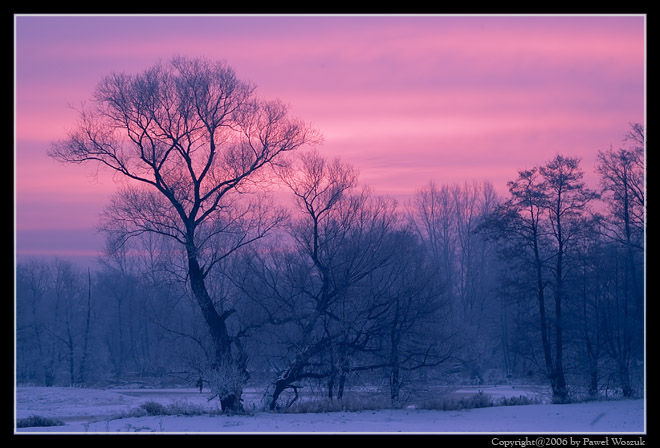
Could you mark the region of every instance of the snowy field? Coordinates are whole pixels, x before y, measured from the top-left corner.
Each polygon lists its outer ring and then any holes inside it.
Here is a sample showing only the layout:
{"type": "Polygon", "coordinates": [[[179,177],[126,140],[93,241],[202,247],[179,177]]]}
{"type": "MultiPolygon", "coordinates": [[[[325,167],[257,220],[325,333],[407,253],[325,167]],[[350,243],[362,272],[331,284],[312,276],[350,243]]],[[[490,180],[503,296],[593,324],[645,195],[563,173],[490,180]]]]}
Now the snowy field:
{"type": "MultiPolygon", "coordinates": [[[[15,417],[19,419],[35,415],[60,419],[66,425],[60,426],[15,429],[15,433],[152,433],[409,433],[545,433],[642,434],[646,432],[646,413],[644,400],[608,401],[561,405],[548,404],[483,408],[457,411],[433,411],[414,409],[298,414],[255,412],[240,416],[214,415],[210,412],[217,409],[217,404],[207,402],[208,394],[191,389],[87,389],[52,387],[17,387],[15,399],[15,417]],[[146,402],[208,407],[209,414],[192,416],[154,416],[118,418],[146,402]]],[[[493,396],[520,396],[521,392],[505,386],[480,389],[493,396]]],[[[476,389],[462,389],[460,393],[473,393],[476,389]]]]}

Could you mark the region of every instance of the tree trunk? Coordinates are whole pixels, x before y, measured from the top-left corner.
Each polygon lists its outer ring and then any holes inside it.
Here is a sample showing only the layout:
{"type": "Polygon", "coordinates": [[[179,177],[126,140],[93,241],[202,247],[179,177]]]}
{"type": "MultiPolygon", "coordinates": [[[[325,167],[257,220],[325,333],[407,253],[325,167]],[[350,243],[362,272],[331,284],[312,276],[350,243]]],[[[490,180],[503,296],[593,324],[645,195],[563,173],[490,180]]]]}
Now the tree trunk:
{"type": "Polygon", "coordinates": [[[271,401],[269,406],[270,410],[275,410],[277,407],[277,403],[281,393],[289,387],[293,383],[298,379],[299,365],[295,360],[293,366],[292,366],[276,380],[274,390],[271,397],[271,401]]]}
{"type": "Polygon", "coordinates": [[[508,379],[512,373],[512,369],[510,355],[509,341],[507,320],[506,307],[505,303],[504,298],[500,298],[500,330],[501,342],[500,344],[502,348],[503,361],[505,370],[505,374],[508,379]]]}
{"type": "Polygon", "coordinates": [[[337,393],[337,399],[341,400],[343,397],[345,389],[345,385],[347,376],[347,370],[343,365],[340,370],[339,379],[339,383],[337,393]]]}
{"type": "Polygon", "coordinates": [[[286,386],[286,380],[282,379],[275,382],[275,388],[271,397],[271,401],[269,407],[271,411],[276,409],[277,407],[277,402],[281,393],[285,390],[286,386]]]}
{"type": "Polygon", "coordinates": [[[400,378],[400,369],[397,363],[391,367],[391,372],[390,385],[391,399],[392,405],[396,405],[399,401],[400,395],[400,389],[401,385],[400,378]]]}
{"type": "MultiPolygon", "coordinates": [[[[556,270],[555,308],[556,331],[555,329],[556,344],[555,348],[556,352],[555,367],[555,388],[553,391],[553,399],[558,403],[565,403],[568,399],[568,394],[563,365],[563,323],[562,319],[563,267],[563,256],[564,250],[562,237],[561,222],[557,217],[557,232],[558,248],[556,270]]],[[[559,210],[557,210],[557,216],[559,216],[559,210]]]]}
{"type": "Polygon", "coordinates": [[[337,395],[337,399],[341,400],[344,394],[346,381],[349,370],[349,365],[347,357],[347,349],[345,341],[340,344],[338,366],[339,364],[338,373],[338,380],[337,395]]]}
{"type": "MultiPolygon", "coordinates": [[[[591,398],[598,398],[599,381],[598,360],[599,356],[598,325],[593,329],[596,333],[594,341],[590,333],[590,325],[587,304],[588,300],[587,283],[588,274],[586,260],[583,261],[582,292],[582,314],[583,320],[582,324],[583,328],[584,340],[589,372],[589,382],[588,393],[591,398]]],[[[598,309],[596,304],[596,319],[598,319],[598,309]]]]}
{"type": "Polygon", "coordinates": [[[389,359],[391,367],[390,382],[390,392],[392,405],[398,404],[400,396],[400,388],[401,384],[400,373],[399,344],[401,338],[399,333],[394,327],[390,333],[390,341],[391,345],[390,352],[390,359],[389,359]]]}
{"type": "Polygon", "coordinates": [[[332,400],[334,396],[334,385],[335,375],[333,372],[329,377],[327,388],[328,388],[328,397],[331,401],[332,400]]]}
{"type": "Polygon", "coordinates": [[[189,254],[189,272],[191,288],[208,326],[215,350],[215,367],[219,380],[226,383],[220,385],[219,395],[222,411],[240,412],[243,410],[242,401],[242,385],[247,378],[247,373],[244,366],[240,365],[232,356],[231,349],[231,341],[225,321],[228,313],[221,315],[217,312],[206,287],[203,273],[196,258],[189,254]]]}
{"type": "Polygon", "coordinates": [[[623,360],[619,360],[619,381],[622,388],[622,393],[625,398],[631,398],[634,394],[633,389],[631,385],[630,378],[630,371],[628,364],[623,360]]]}
{"type": "MultiPolygon", "coordinates": [[[[304,372],[305,367],[309,365],[309,360],[323,348],[324,344],[318,344],[307,345],[296,357],[290,364],[286,371],[279,375],[274,384],[275,388],[271,396],[270,410],[276,410],[278,399],[282,392],[288,388],[292,388],[293,383],[306,377],[321,379],[332,375],[332,373],[315,375],[304,372]]],[[[304,332],[308,340],[311,331],[314,327],[313,322],[317,319],[314,319],[308,323],[304,332]]],[[[297,388],[294,388],[297,392],[297,388]]]]}
{"type": "Polygon", "coordinates": [[[589,397],[595,398],[598,396],[599,378],[597,363],[597,360],[591,359],[589,363],[590,374],[589,393],[589,397]]]}
{"type": "Polygon", "coordinates": [[[123,374],[124,357],[123,350],[123,339],[124,341],[123,332],[122,305],[123,299],[116,297],[117,301],[117,316],[118,338],[118,351],[116,365],[116,377],[121,378],[123,374]]]}
{"type": "Polygon", "coordinates": [[[534,249],[536,269],[537,279],[537,295],[539,307],[539,315],[542,344],[547,373],[551,382],[554,395],[555,385],[555,375],[551,352],[550,343],[548,336],[546,315],[545,310],[545,291],[540,257],[535,234],[534,239],[534,249]]]}
{"type": "MultiPolygon", "coordinates": [[[[70,386],[75,386],[74,363],[74,346],[73,337],[69,326],[67,329],[67,347],[69,351],[68,353],[69,369],[70,382],[70,386]]],[[[66,324],[69,325],[71,324],[66,324]]]]}
{"type": "Polygon", "coordinates": [[[631,206],[629,196],[629,188],[627,180],[627,176],[625,176],[624,185],[624,196],[623,200],[624,218],[625,240],[627,252],[627,257],[628,267],[632,280],[634,297],[635,299],[634,308],[638,319],[643,319],[643,296],[642,287],[637,280],[637,277],[634,258],[634,254],[632,238],[632,230],[630,212],[631,206]]]}
{"type": "Polygon", "coordinates": [[[86,318],[85,329],[83,339],[83,349],[82,356],[79,368],[79,380],[81,384],[85,383],[87,379],[87,364],[88,350],[90,329],[91,315],[91,273],[88,267],[88,292],[87,301],[86,318]]]}

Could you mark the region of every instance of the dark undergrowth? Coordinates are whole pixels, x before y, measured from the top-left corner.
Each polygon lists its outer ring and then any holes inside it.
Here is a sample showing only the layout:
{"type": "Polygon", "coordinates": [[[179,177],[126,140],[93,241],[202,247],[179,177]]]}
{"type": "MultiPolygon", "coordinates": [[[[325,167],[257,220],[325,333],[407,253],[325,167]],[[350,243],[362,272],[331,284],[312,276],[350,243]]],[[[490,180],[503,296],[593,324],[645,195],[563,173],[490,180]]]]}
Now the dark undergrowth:
{"type": "Polygon", "coordinates": [[[221,413],[221,411],[212,409],[185,401],[177,401],[166,405],[153,401],[148,401],[135,408],[121,414],[118,418],[140,417],[147,416],[166,416],[179,415],[184,416],[207,415],[216,415],[221,413]]]}
{"type": "Polygon", "coordinates": [[[16,428],[40,427],[61,426],[66,424],[58,419],[45,417],[37,415],[35,415],[24,418],[17,419],[16,424],[16,428]]]}
{"type": "Polygon", "coordinates": [[[388,398],[375,396],[366,397],[360,396],[351,396],[341,399],[310,399],[298,401],[291,406],[281,411],[288,413],[318,413],[348,411],[354,412],[359,411],[393,409],[399,409],[403,408],[410,409],[437,410],[449,411],[498,406],[510,406],[539,404],[543,402],[539,399],[522,396],[496,399],[480,391],[479,393],[459,397],[451,394],[442,395],[434,398],[422,400],[416,403],[404,404],[393,404],[388,398]]]}

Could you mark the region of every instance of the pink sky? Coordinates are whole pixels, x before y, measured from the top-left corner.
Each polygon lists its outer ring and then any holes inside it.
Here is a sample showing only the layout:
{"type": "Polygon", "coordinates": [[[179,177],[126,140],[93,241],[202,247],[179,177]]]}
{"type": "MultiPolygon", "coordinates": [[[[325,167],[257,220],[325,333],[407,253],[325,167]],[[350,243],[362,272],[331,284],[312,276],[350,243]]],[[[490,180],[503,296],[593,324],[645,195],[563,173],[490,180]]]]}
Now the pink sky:
{"type": "Polygon", "coordinates": [[[326,137],[320,151],[329,156],[339,156],[359,167],[361,181],[380,193],[404,198],[432,180],[438,184],[489,180],[504,196],[507,181],[515,178],[517,170],[543,163],[558,153],[581,157],[587,180],[595,186],[594,163],[597,150],[620,144],[630,122],[645,122],[645,16],[617,16],[93,16],[42,16],[20,15],[15,17],[15,163],[17,255],[90,255],[100,250],[104,239],[94,232],[98,214],[116,186],[107,174],[96,176],[92,166],[61,165],[45,155],[51,141],[62,137],[77,115],[68,105],[78,106],[89,99],[99,79],[112,72],[136,72],[177,55],[222,59],[235,69],[239,78],[256,83],[259,96],[281,99],[290,104],[292,114],[312,123],[326,137]]]}

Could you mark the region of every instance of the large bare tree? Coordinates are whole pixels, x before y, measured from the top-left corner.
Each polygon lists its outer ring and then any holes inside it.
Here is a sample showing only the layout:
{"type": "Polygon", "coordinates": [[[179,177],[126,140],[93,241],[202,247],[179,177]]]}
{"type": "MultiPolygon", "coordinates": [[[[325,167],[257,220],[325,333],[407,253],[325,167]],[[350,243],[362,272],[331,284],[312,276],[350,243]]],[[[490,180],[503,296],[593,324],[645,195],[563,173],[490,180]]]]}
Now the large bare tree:
{"type": "Polygon", "coordinates": [[[497,219],[489,223],[507,248],[508,256],[523,262],[533,273],[530,279],[538,304],[538,317],[546,372],[552,388],[553,398],[556,402],[564,402],[569,399],[564,364],[564,332],[568,325],[563,307],[571,295],[566,284],[567,273],[571,270],[570,256],[577,250],[577,238],[588,214],[588,205],[596,196],[582,181],[583,173],[579,166],[579,158],[558,155],[544,165],[519,171],[518,178],[508,183],[511,198],[505,201],[496,213],[497,219]],[[549,305],[547,287],[552,286],[554,308],[549,305]],[[554,329],[554,354],[552,333],[554,329]]]}
{"type": "Polygon", "coordinates": [[[133,236],[153,232],[169,237],[185,250],[189,285],[207,324],[214,343],[217,370],[228,378],[225,389],[218,392],[223,410],[241,409],[241,382],[246,374],[243,356],[232,352],[233,342],[225,322],[233,310],[223,308],[222,298],[212,297],[205,281],[214,265],[239,248],[263,236],[277,221],[278,216],[264,216],[265,207],[240,205],[235,197],[254,188],[256,181],[265,180],[268,166],[278,161],[284,153],[319,140],[318,134],[306,124],[289,116],[287,107],[279,101],[265,101],[255,98],[255,87],[238,79],[233,69],[222,62],[178,57],[165,64],[158,64],[138,74],[112,73],[99,83],[90,105],[80,111],[80,120],[65,139],[53,143],[49,154],[57,160],[73,163],[96,162],[114,172],[126,181],[105,212],[102,225],[120,243],[133,236]]]}

